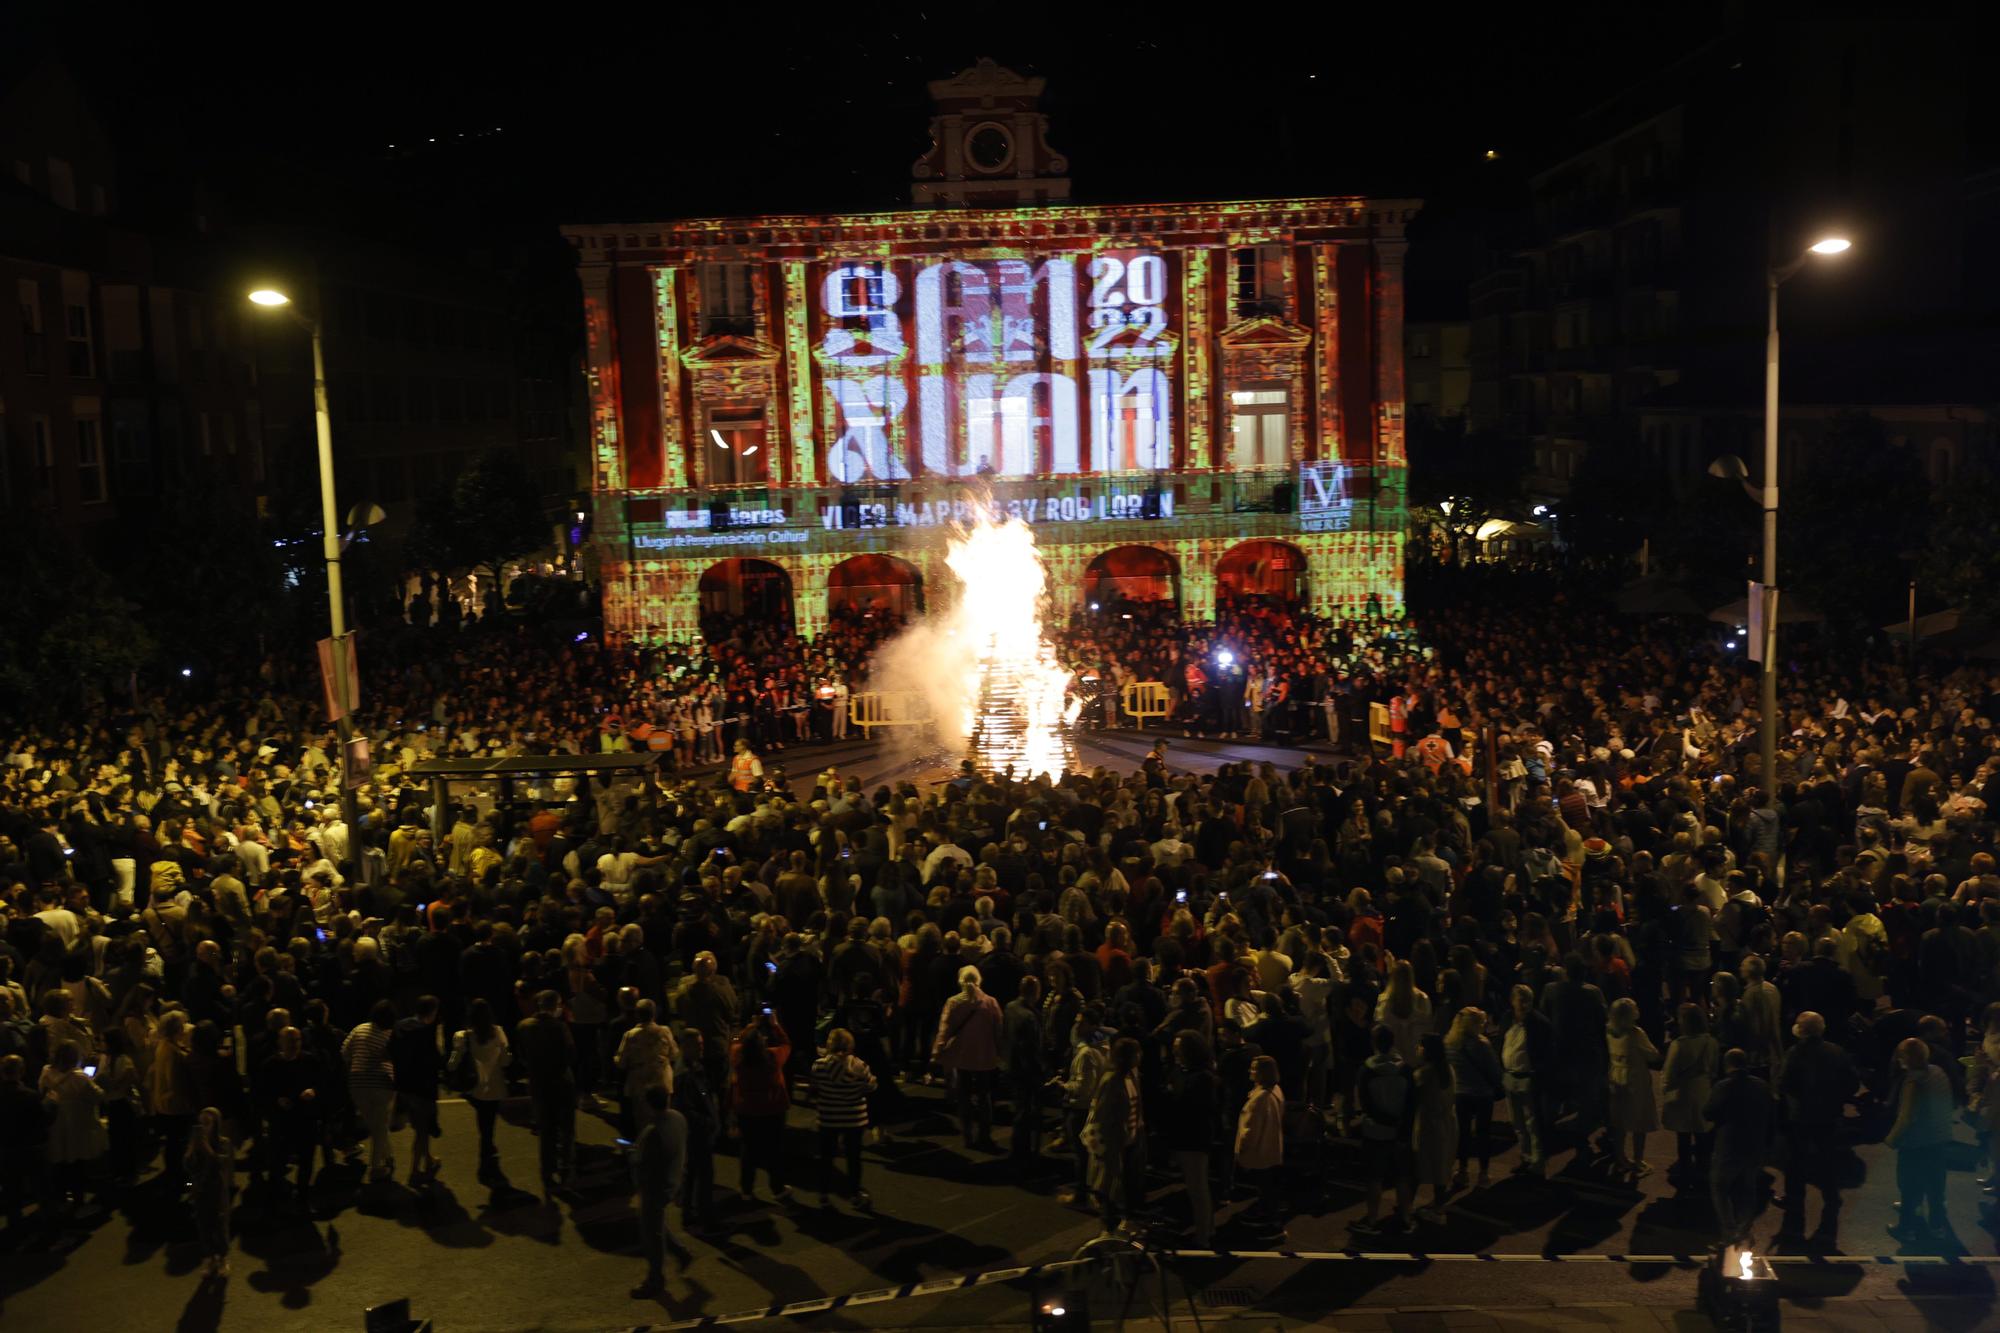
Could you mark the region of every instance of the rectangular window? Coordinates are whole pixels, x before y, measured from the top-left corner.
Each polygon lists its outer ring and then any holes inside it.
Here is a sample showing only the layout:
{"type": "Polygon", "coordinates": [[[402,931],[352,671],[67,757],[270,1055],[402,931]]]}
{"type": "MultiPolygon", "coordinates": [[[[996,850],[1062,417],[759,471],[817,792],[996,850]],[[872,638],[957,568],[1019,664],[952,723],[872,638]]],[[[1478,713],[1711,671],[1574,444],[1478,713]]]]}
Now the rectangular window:
{"type": "Polygon", "coordinates": [[[754,315],[749,264],[739,262],[703,263],[700,269],[701,291],[701,330],[704,335],[723,333],[748,334],[754,332],[754,315]]]}
{"type": "Polygon", "coordinates": [[[40,285],[34,278],[22,278],[17,281],[17,288],[23,341],[25,369],[30,373],[45,374],[47,370],[46,341],[40,285]]]}
{"type": "Polygon", "coordinates": [[[1238,470],[1277,470],[1289,465],[1288,439],[1290,406],[1288,387],[1279,381],[1245,385],[1231,392],[1232,446],[1231,465],[1238,470]]]}
{"type": "Polygon", "coordinates": [[[74,176],[71,166],[65,159],[50,157],[47,161],[49,177],[49,198],[60,207],[72,211],[76,210],[76,194],[74,176]]]}
{"type": "Polygon", "coordinates": [[[67,371],[73,377],[91,377],[95,370],[89,304],[66,304],[65,313],[67,356],[67,371]]]}
{"type": "Polygon", "coordinates": [[[101,435],[101,421],[95,417],[80,417],[75,421],[76,439],[76,463],[79,502],[85,504],[103,503],[107,498],[106,480],[101,435]]]}
{"type": "Polygon", "coordinates": [[[55,473],[50,422],[46,416],[35,416],[30,420],[30,464],[31,484],[37,500],[44,503],[52,503],[55,496],[54,477],[55,473]]]}
{"type": "Polygon", "coordinates": [[[1236,315],[1238,319],[1264,315],[1283,317],[1285,312],[1284,248],[1275,244],[1239,248],[1234,253],[1234,288],[1236,315]]]}
{"type": "Polygon", "coordinates": [[[768,480],[768,453],[765,447],[765,420],[762,408],[734,409],[717,408],[709,413],[710,432],[703,455],[708,461],[707,474],[710,486],[734,486],[762,484],[768,480]]]}

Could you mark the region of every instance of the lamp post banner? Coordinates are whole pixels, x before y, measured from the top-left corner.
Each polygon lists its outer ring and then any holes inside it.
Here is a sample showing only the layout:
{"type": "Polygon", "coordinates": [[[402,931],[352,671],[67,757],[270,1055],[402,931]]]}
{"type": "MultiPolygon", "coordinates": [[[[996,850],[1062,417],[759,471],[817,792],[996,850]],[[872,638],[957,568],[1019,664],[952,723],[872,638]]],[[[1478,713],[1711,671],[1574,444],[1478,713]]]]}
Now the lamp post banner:
{"type": "Polygon", "coordinates": [[[316,646],[325,704],[329,721],[338,721],[359,706],[359,674],[355,635],[341,635],[344,652],[345,700],[340,697],[342,692],[339,687],[340,674],[336,669],[333,638],[318,639],[316,646]]]}

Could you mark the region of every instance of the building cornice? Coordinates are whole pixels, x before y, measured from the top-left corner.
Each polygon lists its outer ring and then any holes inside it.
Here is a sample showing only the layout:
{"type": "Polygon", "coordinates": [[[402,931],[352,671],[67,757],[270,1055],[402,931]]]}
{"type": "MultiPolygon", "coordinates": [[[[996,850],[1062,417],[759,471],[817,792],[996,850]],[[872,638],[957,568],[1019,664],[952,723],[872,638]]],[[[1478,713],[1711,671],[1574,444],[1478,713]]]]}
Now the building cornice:
{"type": "Polygon", "coordinates": [[[849,257],[861,252],[912,253],[990,244],[1033,243],[1038,251],[1089,250],[1124,244],[1201,245],[1399,239],[1421,206],[1421,200],[1318,197],[1195,203],[1030,206],[992,210],[926,209],[861,214],[696,218],[647,223],[571,224],[560,228],[585,264],[620,262],[683,262],[694,253],[777,259],[849,257]]]}

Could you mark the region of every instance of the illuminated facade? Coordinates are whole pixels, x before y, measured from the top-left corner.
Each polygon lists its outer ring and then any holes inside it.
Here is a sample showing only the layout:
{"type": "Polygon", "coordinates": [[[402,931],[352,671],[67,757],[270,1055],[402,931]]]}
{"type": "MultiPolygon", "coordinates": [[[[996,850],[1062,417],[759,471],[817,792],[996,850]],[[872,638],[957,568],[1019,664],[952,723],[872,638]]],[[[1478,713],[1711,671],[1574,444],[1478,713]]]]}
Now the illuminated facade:
{"type": "MultiPolygon", "coordinates": [[[[851,216],[776,216],[565,228],[579,255],[587,324],[596,514],[607,635],[639,641],[694,634],[703,608],[742,610],[746,578],[764,609],[787,603],[801,633],[816,633],[843,598],[908,606],[914,588],[934,606],[954,595],[943,543],[974,482],[1034,526],[1059,609],[1082,600],[1089,579],[1154,567],[1191,618],[1212,613],[1218,580],[1297,595],[1322,614],[1399,607],[1404,524],[1402,261],[1415,201],[1315,198],[1196,204],[994,206],[991,192],[951,207],[851,216]]],[[[952,178],[1022,171],[1016,158],[1049,160],[1037,118],[1019,112],[1028,141],[1016,150],[1005,115],[946,117],[965,124],[965,150],[918,165],[932,199],[952,198],[952,178]]],[[[1022,198],[1062,197],[1041,177],[1022,181],[1022,198]]]]}

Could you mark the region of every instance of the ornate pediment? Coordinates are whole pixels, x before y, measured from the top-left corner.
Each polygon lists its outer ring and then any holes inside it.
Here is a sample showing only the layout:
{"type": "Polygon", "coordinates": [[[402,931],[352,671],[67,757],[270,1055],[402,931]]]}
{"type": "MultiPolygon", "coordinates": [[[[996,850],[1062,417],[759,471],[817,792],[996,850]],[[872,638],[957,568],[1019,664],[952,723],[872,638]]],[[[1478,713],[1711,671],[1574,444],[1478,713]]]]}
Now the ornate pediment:
{"type": "Polygon", "coordinates": [[[752,336],[733,334],[715,334],[702,339],[681,354],[682,365],[692,370],[776,364],[781,354],[775,345],[752,336]]]}
{"type": "Polygon", "coordinates": [[[1239,321],[1223,330],[1219,336],[1220,345],[1226,350],[1254,350],[1301,349],[1310,346],[1313,335],[1309,329],[1276,316],[1262,315],[1239,321]]]}

